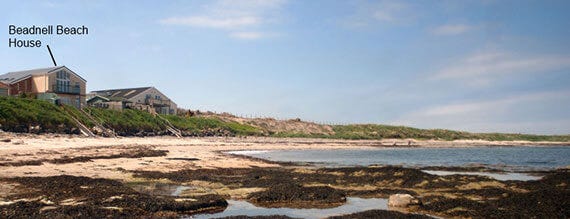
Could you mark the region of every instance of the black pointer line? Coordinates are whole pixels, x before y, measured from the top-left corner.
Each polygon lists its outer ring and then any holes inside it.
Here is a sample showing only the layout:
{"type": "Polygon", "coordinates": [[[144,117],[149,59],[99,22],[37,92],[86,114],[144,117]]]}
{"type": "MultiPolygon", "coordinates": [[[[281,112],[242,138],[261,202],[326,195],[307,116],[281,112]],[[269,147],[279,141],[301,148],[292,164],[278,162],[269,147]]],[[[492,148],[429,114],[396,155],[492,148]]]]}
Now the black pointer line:
{"type": "Polygon", "coordinates": [[[54,65],[54,66],[58,66],[57,65],[51,50],[49,46],[50,45],[46,45],[49,52],[54,65]]]}

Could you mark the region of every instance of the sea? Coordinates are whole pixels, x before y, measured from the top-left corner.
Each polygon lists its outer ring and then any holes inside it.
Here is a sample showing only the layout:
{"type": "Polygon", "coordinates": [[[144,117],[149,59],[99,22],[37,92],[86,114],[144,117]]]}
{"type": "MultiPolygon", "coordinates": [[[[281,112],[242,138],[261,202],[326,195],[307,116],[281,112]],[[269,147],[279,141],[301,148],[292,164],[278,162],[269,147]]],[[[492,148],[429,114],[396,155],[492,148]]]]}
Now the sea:
{"type": "MultiPolygon", "coordinates": [[[[542,176],[532,175],[527,172],[568,167],[570,163],[570,146],[544,147],[540,146],[508,147],[494,147],[444,148],[397,148],[359,149],[350,150],[345,149],[331,150],[268,150],[232,151],[226,153],[244,155],[275,161],[309,164],[319,167],[335,167],[385,165],[398,165],[410,167],[457,166],[479,166],[508,171],[503,173],[491,172],[461,172],[430,170],[423,170],[427,173],[437,175],[465,174],[472,175],[482,175],[502,180],[538,180],[542,176]]],[[[244,200],[228,200],[229,205],[222,213],[193,215],[188,218],[212,218],[241,215],[255,216],[268,215],[284,215],[296,218],[323,218],[336,215],[347,214],[373,209],[388,209],[387,200],[379,198],[367,198],[347,197],[347,202],[343,205],[335,208],[321,209],[264,208],[256,206],[244,200]]]]}
{"type": "Polygon", "coordinates": [[[492,147],[439,148],[389,148],[367,149],[346,149],[324,150],[282,150],[260,151],[233,151],[227,153],[245,155],[274,161],[304,163],[327,167],[361,166],[380,165],[399,165],[409,167],[448,166],[480,166],[511,171],[524,171],[547,170],[570,166],[570,146],[554,146],[550,147],[538,146],[514,146],[492,147]]]}

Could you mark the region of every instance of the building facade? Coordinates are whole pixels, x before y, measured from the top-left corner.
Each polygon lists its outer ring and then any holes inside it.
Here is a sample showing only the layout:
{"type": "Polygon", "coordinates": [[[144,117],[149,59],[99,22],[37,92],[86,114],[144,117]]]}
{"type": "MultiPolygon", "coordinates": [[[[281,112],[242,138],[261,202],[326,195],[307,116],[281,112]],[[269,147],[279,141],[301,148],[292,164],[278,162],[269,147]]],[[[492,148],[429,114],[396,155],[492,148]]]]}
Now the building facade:
{"type": "Polygon", "coordinates": [[[9,85],[4,83],[0,82],[0,96],[9,96],[9,85]]]}
{"type": "Polygon", "coordinates": [[[153,87],[141,87],[139,88],[114,89],[93,91],[88,95],[93,96],[87,101],[89,105],[97,107],[105,106],[112,109],[119,109],[130,108],[148,111],[152,113],[167,114],[176,114],[177,104],[157,89],[153,87]]]}
{"type": "Polygon", "coordinates": [[[9,86],[8,91],[8,95],[13,96],[18,96],[23,95],[30,96],[34,96],[39,99],[43,99],[70,105],[80,108],[86,104],[86,80],[65,66],[56,66],[56,67],[37,69],[15,72],[11,72],[1,75],[0,76],[0,83],[3,83],[9,86]]]}

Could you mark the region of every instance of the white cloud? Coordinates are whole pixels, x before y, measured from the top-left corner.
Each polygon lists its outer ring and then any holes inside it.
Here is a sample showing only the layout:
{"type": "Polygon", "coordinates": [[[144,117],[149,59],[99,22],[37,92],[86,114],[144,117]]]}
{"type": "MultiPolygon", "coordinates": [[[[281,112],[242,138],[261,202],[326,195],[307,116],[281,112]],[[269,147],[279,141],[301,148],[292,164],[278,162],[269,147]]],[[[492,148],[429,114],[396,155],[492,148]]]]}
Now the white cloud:
{"type": "Polygon", "coordinates": [[[279,11],[286,2],[285,0],[219,0],[213,1],[203,7],[203,11],[197,15],[181,16],[174,16],[161,19],[158,22],[165,25],[175,25],[216,29],[227,31],[228,36],[238,39],[260,39],[271,34],[264,34],[257,29],[263,29],[266,24],[276,23],[279,19],[279,11]]]}
{"type": "Polygon", "coordinates": [[[435,28],[430,32],[435,35],[457,35],[465,33],[475,29],[473,26],[471,26],[463,24],[449,24],[447,25],[443,25],[435,28]]]}
{"type": "Polygon", "coordinates": [[[206,7],[212,12],[224,14],[234,14],[232,15],[241,14],[257,14],[270,13],[275,12],[272,10],[279,10],[286,2],[286,0],[219,0],[206,7]]]}
{"type": "Polygon", "coordinates": [[[351,27],[359,27],[366,26],[374,24],[403,24],[409,22],[415,18],[415,14],[412,10],[412,5],[401,1],[389,0],[381,0],[383,1],[366,2],[368,1],[360,2],[356,5],[355,9],[355,13],[342,22],[351,27]]]}
{"type": "Polygon", "coordinates": [[[230,37],[239,39],[252,40],[263,38],[265,38],[269,36],[270,35],[265,33],[259,32],[232,32],[231,34],[230,32],[230,37]]]}
{"type": "Polygon", "coordinates": [[[501,75],[510,74],[537,73],[542,73],[549,71],[570,68],[570,56],[539,55],[529,56],[518,56],[509,53],[493,52],[485,52],[472,55],[462,59],[455,63],[442,69],[433,75],[432,79],[438,80],[447,79],[456,79],[465,80],[473,84],[485,85],[496,77],[501,75]]]}
{"type": "Polygon", "coordinates": [[[432,107],[425,109],[421,111],[420,115],[429,116],[443,116],[464,115],[472,113],[482,112],[492,110],[496,111],[501,109],[505,109],[516,103],[537,101],[547,99],[558,98],[568,96],[570,96],[570,91],[562,91],[560,92],[544,92],[528,94],[519,96],[515,96],[499,99],[487,101],[472,102],[455,104],[450,104],[439,106],[432,107]]]}
{"type": "Polygon", "coordinates": [[[59,6],[61,6],[55,3],[56,2],[48,1],[43,1],[42,4],[43,2],[43,6],[50,8],[55,8],[59,6]]]}
{"type": "Polygon", "coordinates": [[[390,13],[386,11],[375,11],[374,13],[373,11],[372,17],[378,20],[383,21],[389,21],[387,22],[393,21],[395,20],[394,16],[390,13]]]}
{"type": "Polygon", "coordinates": [[[409,7],[408,5],[403,3],[404,2],[388,1],[382,1],[377,5],[373,11],[372,16],[374,18],[377,20],[381,21],[390,22],[394,22],[400,19],[404,19],[404,14],[403,12],[409,7]]]}
{"type": "Polygon", "coordinates": [[[192,16],[190,17],[173,17],[161,20],[160,19],[160,23],[164,24],[179,25],[184,25],[198,27],[229,29],[240,28],[240,27],[256,25],[260,23],[260,19],[256,17],[246,16],[237,17],[231,18],[223,18],[203,16],[192,16]]]}
{"type": "Polygon", "coordinates": [[[532,108],[539,106],[541,112],[547,114],[551,111],[555,112],[565,108],[570,108],[570,105],[566,104],[570,99],[570,90],[563,90],[561,91],[539,92],[488,100],[444,104],[426,107],[409,113],[390,123],[392,124],[405,125],[426,128],[444,128],[483,132],[489,132],[498,131],[502,132],[551,133],[570,133],[570,123],[562,127],[557,119],[552,120],[541,118],[548,115],[536,115],[532,108]],[[532,124],[542,124],[540,128],[532,127],[532,124]],[[525,127],[520,125],[525,123],[525,127]]]}

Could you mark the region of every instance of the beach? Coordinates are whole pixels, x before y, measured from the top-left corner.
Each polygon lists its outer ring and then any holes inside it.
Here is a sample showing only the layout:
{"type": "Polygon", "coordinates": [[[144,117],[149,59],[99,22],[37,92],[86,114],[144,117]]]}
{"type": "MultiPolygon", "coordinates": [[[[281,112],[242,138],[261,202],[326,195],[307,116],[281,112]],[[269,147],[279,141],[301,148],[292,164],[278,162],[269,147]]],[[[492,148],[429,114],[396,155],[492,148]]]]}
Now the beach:
{"type": "Polygon", "coordinates": [[[10,133],[2,133],[0,139],[9,139],[9,142],[0,142],[0,155],[3,159],[2,176],[6,177],[29,176],[45,176],[65,174],[92,177],[100,177],[125,180],[129,180],[130,174],[116,171],[116,167],[128,170],[167,171],[175,171],[185,169],[219,168],[274,167],[278,165],[261,161],[220,153],[220,151],[263,150],[302,150],[365,149],[384,147],[420,147],[435,148],[446,147],[515,146],[541,145],[543,146],[568,145],[568,142],[540,142],[514,141],[497,142],[478,140],[443,141],[429,140],[424,141],[394,139],[378,140],[342,140],[320,139],[287,138],[251,137],[246,138],[232,137],[188,138],[179,138],[166,136],[154,137],[90,138],[72,135],[34,135],[10,133]],[[95,159],[90,162],[74,162],[67,164],[55,164],[45,163],[41,165],[6,165],[11,163],[26,162],[47,159],[60,159],[66,157],[78,157],[107,156],[142,149],[149,150],[168,150],[168,156],[162,156],[132,159],[125,158],[103,159],[95,159]],[[193,158],[198,159],[190,163],[179,158],[193,158]]]}
{"type": "MultiPolygon", "coordinates": [[[[322,168],[283,162],[276,162],[223,152],[237,151],[369,149],[387,147],[423,147],[427,148],[497,146],[551,146],[568,145],[568,142],[496,142],[473,140],[449,141],[399,139],[371,140],[350,140],[252,137],[245,138],[231,137],[192,138],[154,137],[90,138],[70,135],[40,135],[8,133],[0,133],[0,203],[6,217],[11,208],[15,216],[36,211],[43,216],[55,214],[52,210],[74,208],[84,205],[90,206],[89,211],[94,215],[116,215],[120,212],[135,215],[173,216],[223,210],[227,204],[224,200],[247,200],[259,206],[274,207],[288,207],[311,206],[319,208],[343,205],[347,197],[363,197],[386,198],[393,193],[406,193],[424,197],[431,205],[415,206],[404,211],[448,217],[490,216],[499,213],[485,210],[488,206],[479,206],[475,204],[489,200],[489,207],[495,205],[496,200],[522,199],[518,196],[528,195],[530,203],[537,198],[531,195],[537,191],[548,191],[554,194],[551,201],[559,201],[568,197],[568,170],[556,170],[542,173],[544,178],[536,182],[499,181],[485,176],[465,175],[434,176],[413,168],[387,166],[372,167],[322,168]],[[188,200],[179,200],[175,197],[149,196],[138,190],[132,190],[134,184],[147,185],[151,182],[187,186],[194,188],[180,193],[188,200]],[[53,192],[42,187],[41,183],[60,182],[70,187],[98,188],[106,183],[117,188],[104,197],[92,197],[79,191],[75,194],[53,192]],[[171,207],[152,208],[135,206],[130,202],[113,201],[101,205],[102,200],[117,199],[126,200],[125,194],[136,196],[135,200],[141,199],[171,207]],[[299,194],[310,194],[289,197],[288,191],[299,190],[299,194]],[[443,202],[454,203],[461,206],[444,207],[443,202]],[[91,185],[95,179],[110,180],[91,185]],[[35,203],[39,206],[23,206],[23,203],[35,203]],[[330,194],[323,197],[315,194],[330,194]]],[[[512,216],[523,207],[515,204],[500,215],[512,216]]],[[[535,215],[542,215],[558,204],[535,209],[535,215]]],[[[76,191],[72,188],[60,187],[59,189],[76,191]]],[[[562,214],[567,214],[569,209],[563,209],[562,214]]]]}

